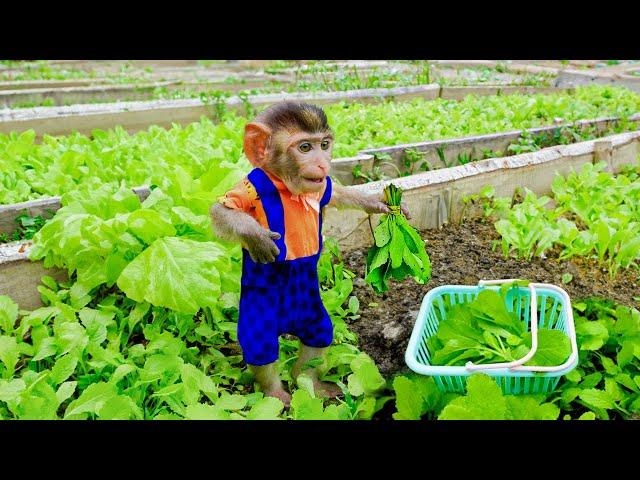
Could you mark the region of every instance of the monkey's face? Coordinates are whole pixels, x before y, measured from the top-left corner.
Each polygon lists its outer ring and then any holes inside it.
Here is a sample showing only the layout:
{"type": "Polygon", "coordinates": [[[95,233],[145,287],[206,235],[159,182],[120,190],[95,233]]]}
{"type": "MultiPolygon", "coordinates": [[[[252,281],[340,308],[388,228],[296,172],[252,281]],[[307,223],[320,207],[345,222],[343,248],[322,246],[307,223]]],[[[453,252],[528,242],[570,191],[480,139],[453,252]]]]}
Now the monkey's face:
{"type": "Polygon", "coordinates": [[[326,184],[326,178],[329,173],[332,155],[333,135],[329,132],[311,134],[298,131],[293,133],[279,132],[271,139],[274,143],[272,169],[273,173],[279,177],[293,194],[298,194],[322,192],[326,184]]]}

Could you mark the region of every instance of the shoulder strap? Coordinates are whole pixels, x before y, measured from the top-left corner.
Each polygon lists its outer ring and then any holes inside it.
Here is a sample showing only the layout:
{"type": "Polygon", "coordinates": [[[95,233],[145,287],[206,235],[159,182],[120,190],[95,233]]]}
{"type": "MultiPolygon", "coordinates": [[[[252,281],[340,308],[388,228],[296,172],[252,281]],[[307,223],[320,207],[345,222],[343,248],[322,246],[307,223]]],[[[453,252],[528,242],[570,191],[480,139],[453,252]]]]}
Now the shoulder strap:
{"type": "Polygon", "coordinates": [[[319,224],[319,229],[318,233],[319,237],[319,248],[317,256],[321,254],[323,246],[322,227],[322,223],[323,218],[322,213],[322,208],[326,206],[329,202],[331,198],[332,192],[332,181],[328,175],[326,178],[326,188],[323,196],[320,201],[319,224]]]}
{"type": "Polygon", "coordinates": [[[332,194],[332,182],[329,176],[327,176],[326,179],[326,188],[322,198],[321,198],[320,202],[320,206],[321,208],[327,205],[329,202],[331,198],[332,194]]]}
{"type": "Polygon", "coordinates": [[[280,234],[280,239],[274,241],[280,252],[276,261],[284,261],[286,257],[285,233],[284,224],[284,211],[281,199],[277,189],[265,172],[259,168],[255,168],[248,174],[247,178],[254,186],[264,209],[267,220],[270,230],[280,234]]]}

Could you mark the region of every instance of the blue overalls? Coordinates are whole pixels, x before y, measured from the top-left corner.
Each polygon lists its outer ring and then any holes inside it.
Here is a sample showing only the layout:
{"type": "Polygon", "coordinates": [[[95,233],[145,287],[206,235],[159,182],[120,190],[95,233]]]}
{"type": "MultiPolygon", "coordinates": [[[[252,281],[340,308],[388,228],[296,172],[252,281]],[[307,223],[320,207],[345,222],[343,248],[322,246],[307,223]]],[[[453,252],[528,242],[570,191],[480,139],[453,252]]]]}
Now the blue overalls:
{"type": "Polygon", "coordinates": [[[322,247],[322,209],[331,199],[332,187],[330,178],[326,177],[327,187],[320,202],[319,223],[319,250],[315,255],[285,261],[286,253],[284,219],[284,211],[278,190],[263,170],[256,168],[248,174],[248,179],[255,188],[264,210],[270,230],[280,234],[280,238],[275,243],[280,252],[275,262],[264,264],[254,262],[244,248],[238,326],[238,341],[242,347],[245,363],[258,366],[277,361],[279,352],[278,336],[287,333],[297,336],[305,346],[320,348],[329,346],[333,338],[333,326],[321,299],[317,269],[317,265],[322,247]]]}

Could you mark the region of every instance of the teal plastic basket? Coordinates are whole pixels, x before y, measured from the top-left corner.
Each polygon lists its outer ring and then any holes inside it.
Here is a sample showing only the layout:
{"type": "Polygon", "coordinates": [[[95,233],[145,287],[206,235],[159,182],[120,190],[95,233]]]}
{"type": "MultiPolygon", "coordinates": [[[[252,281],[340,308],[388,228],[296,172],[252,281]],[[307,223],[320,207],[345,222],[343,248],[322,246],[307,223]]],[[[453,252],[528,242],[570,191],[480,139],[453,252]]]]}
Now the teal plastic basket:
{"type": "Polygon", "coordinates": [[[508,310],[518,314],[532,334],[532,347],[529,353],[515,362],[475,365],[469,362],[464,366],[438,366],[430,364],[431,353],[427,346],[427,339],[436,333],[440,321],[446,318],[445,303],[454,304],[471,302],[484,289],[499,289],[499,284],[516,281],[513,278],[501,280],[480,281],[477,286],[453,285],[445,285],[430,290],[424,298],[405,354],[405,360],[409,368],[419,374],[432,376],[440,391],[464,393],[466,386],[466,380],[473,373],[482,372],[494,378],[505,394],[532,394],[552,391],[557,385],[561,377],[575,368],[578,362],[578,351],[572,309],[570,299],[566,291],[556,285],[539,283],[530,283],[528,287],[511,288],[506,298],[508,310]],[[537,328],[548,328],[561,330],[569,337],[572,351],[569,357],[561,366],[528,366],[522,365],[534,355],[537,348],[537,328]]]}

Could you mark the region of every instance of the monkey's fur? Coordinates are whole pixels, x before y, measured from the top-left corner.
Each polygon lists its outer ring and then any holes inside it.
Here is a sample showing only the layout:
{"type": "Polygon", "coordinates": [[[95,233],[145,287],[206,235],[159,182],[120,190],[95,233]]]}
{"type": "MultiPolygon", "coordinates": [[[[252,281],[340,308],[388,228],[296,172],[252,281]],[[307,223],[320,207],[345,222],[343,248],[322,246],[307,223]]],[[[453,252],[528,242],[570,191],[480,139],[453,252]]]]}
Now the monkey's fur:
{"type": "MultiPolygon", "coordinates": [[[[266,109],[244,128],[244,151],[253,165],[259,167],[283,181],[290,192],[295,195],[322,192],[325,186],[330,167],[333,142],[333,135],[323,111],[316,106],[291,102],[283,102],[266,109]]],[[[274,242],[281,234],[264,229],[255,218],[244,212],[226,207],[220,203],[215,203],[210,210],[211,220],[217,235],[228,240],[240,242],[254,262],[266,264],[275,261],[280,251],[274,242]]],[[[380,196],[361,193],[334,183],[329,204],[336,207],[359,208],[368,213],[388,213],[389,209],[380,196]]],[[[261,366],[249,365],[265,395],[279,398],[288,407],[291,397],[284,389],[276,369],[276,362],[261,366]]],[[[297,379],[303,364],[314,358],[324,358],[327,348],[314,348],[301,344],[298,360],[292,370],[292,378],[297,379]]],[[[305,371],[311,378],[318,393],[333,397],[341,392],[336,386],[319,380],[316,368],[305,371]]]]}

